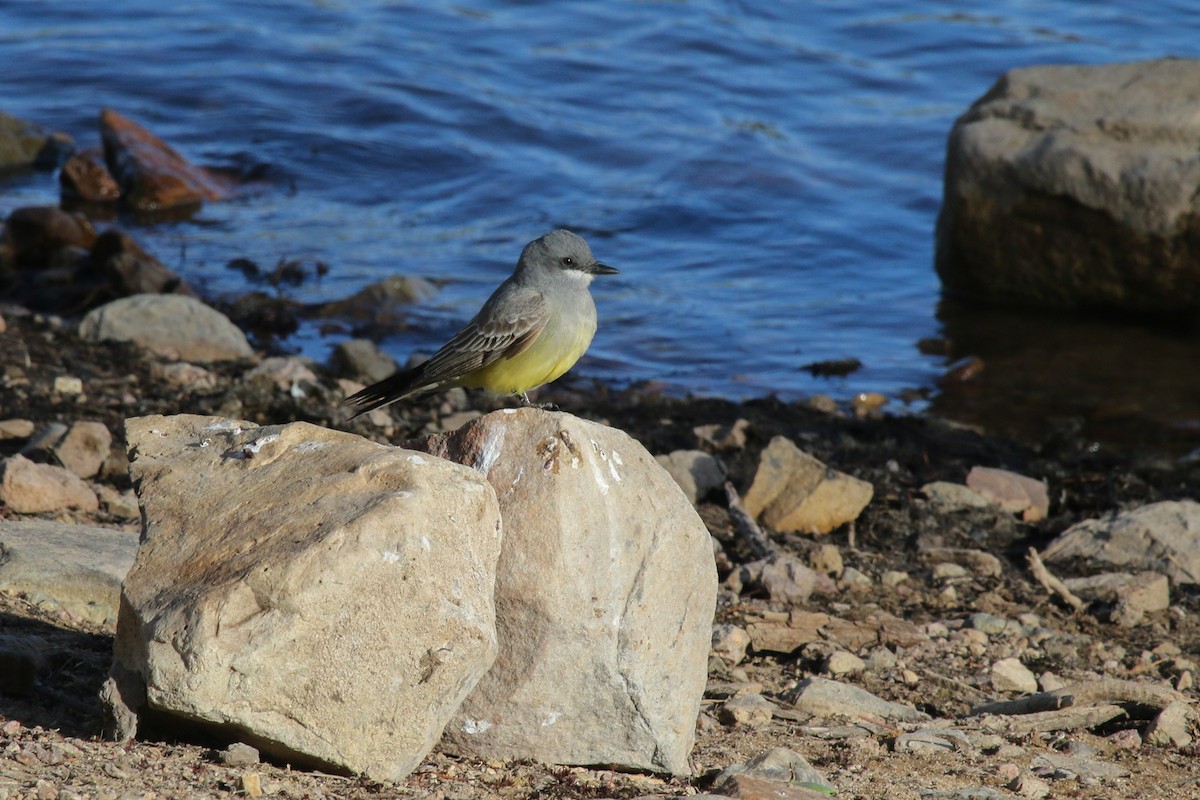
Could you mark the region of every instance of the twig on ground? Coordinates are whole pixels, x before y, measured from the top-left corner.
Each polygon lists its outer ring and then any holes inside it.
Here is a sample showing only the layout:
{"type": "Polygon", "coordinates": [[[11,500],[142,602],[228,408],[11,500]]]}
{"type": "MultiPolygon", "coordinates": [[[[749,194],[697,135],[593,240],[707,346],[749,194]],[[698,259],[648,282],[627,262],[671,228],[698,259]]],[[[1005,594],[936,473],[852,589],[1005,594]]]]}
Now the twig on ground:
{"type": "Polygon", "coordinates": [[[1063,582],[1048,571],[1042,561],[1036,549],[1031,547],[1027,555],[1027,563],[1034,577],[1048,593],[1057,595],[1077,612],[1083,609],[1085,605],[1084,601],[1070,591],[1063,582]]]}

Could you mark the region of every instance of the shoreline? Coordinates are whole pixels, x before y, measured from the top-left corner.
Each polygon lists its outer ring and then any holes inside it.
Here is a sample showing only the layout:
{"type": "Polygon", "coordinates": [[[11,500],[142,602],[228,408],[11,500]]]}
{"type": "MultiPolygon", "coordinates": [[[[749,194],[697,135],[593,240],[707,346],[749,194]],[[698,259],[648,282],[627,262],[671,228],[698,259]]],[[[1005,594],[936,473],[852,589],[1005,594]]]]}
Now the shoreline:
{"type": "MultiPolygon", "coordinates": [[[[733,484],[745,492],[768,442],[782,435],[829,466],[873,484],[874,497],[858,519],[823,537],[767,531],[779,548],[819,572],[815,590],[802,602],[780,602],[743,576],[755,559],[720,491],[702,493],[695,505],[714,540],[721,584],[716,627],[750,631],[750,652],[712,656],[691,779],[509,761],[458,760],[435,751],[413,775],[395,785],[305,772],[270,763],[227,764],[220,744],[152,741],[118,744],[101,739],[97,691],[110,662],[112,629],[41,608],[28,597],[0,593],[0,640],[34,642],[46,665],[30,692],[0,696],[0,741],[20,758],[6,762],[16,783],[0,782],[0,797],[28,796],[42,782],[84,797],[123,797],[130,790],[217,797],[259,783],[270,796],[382,797],[440,795],[472,798],[663,797],[717,791],[719,773],[775,746],[798,752],[844,797],[893,798],[931,791],[1006,790],[1043,781],[1036,760],[1073,746],[1088,762],[1116,770],[1085,784],[1092,798],[1169,797],[1154,790],[1200,779],[1194,748],[1153,744],[1144,720],[1068,730],[989,731],[973,712],[980,702],[1015,696],[998,682],[997,666],[1013,657],[1033,668],[1041,687],[1113,679],[1180,691],[1194,708],[1193,664],[1200,660],[1200,594],[1187,586],[1172,587],[1170,608],[1151,611],[1132,627],[1120,623],[1110,602],[1091,601],[1077,613],[1037,585],[1024,559],[1075,523],[1158,501],[1190,498],[1200,467],[1183,461],[1078,451],[1068,439],[1024,445],[919,415],[842,415],[768,398],[738,403],[714,398],[673,398],[638,389],[616,391],[584,381],[544,390],[538,401],[627,431],[655,455],[704,449],[719,459],[733,484]],[[1047,482],[1050,500],[1047,517],[1032,522],[996,507],[941,507],[929,493],[933,482],[961,484],[974,466],[1001,468],[1047,482]],[[859,724],[843,730],[797,705],[797,687],[818,678],[861,688],[932,716],[930,723],[859,724]],[[906,736],[942,736],[954,728],[967,744],[908,746],[906,736]]],[[[326,367],[293,359],[223,362],[189,373],[130,344],[84,342],[66,322],[4,313],[0,418],[28,418],[37,432],[51,422],[101,421],[113,434],[112,451],[90,485],[130,497],[129,475],[123,471],[122,419],[148,414],[201,413],[273,424],[302,420],[337,427],[392,445],[461,424],[483,412],[487,399],[457,391],[414,404],[399,404],[352,421],[340,401],[356,385],[326,367]]],[[[137,511],[102,502],[100,510],[5,515],[5,520],[44,519],[138,531],[137,511]]],[[[0,459],[23,450],[29,436],[0,440],[0,459]]],[[[1089,568],[1052,566],[1063,577],[1087,575],[1089,568]]]]}

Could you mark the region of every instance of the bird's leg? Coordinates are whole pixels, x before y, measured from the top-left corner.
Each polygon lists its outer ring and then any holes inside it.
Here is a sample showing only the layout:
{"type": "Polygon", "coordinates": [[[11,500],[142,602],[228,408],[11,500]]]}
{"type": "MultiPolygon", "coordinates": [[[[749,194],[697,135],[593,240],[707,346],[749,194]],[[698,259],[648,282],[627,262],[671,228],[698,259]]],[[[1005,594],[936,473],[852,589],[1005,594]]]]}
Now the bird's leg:
{"type": "Polygon", "coordinates": [[[558,406],[552,403],[542,404],[531,402],[526,392],[520,392],[519,395],[525,407],[529,407],[536,408],[540,410],[559,411],[558,406]]]}

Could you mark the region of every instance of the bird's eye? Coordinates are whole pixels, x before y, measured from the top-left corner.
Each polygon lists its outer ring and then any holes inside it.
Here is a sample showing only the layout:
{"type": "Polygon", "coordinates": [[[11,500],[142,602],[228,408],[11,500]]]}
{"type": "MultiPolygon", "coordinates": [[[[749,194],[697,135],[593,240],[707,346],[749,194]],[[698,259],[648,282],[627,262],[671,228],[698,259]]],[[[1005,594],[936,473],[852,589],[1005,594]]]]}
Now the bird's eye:
{"type": "Polygon", "coordinates": [[[572,267],[575,263],[573,258],[568,256],[561,257],[560,263],[565,267],[572,267]]]}

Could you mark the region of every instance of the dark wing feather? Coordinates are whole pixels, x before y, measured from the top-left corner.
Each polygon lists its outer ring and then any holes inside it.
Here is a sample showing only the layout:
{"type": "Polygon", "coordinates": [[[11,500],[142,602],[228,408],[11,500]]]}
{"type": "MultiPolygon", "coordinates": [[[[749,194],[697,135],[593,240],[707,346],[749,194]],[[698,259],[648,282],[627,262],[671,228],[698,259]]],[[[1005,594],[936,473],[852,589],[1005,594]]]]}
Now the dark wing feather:
{"type": "Polygon", "coordinates": [[[527,349],[546,325],[545,303],[541,293],[529,288],[508,286],[506,292],[498,292],[485,305],[478,314],[428,361],[422,367],[422,382],[432,384],[453,379],[504,358],[511,358],[527,349]],[[502,306],[504,310],[500,315],[496,313],[496,306],[502,306]]]}
{"type": "Polygon", "coordinates": [[[363,407],[355,416],[423,391],[436,389],[438,385],[505,358],[511,358],[527,350],[541,333],[547,322],[544,299],[541,293],[527,287],[504,284],[487,302],[477,315],[430,359],[414,369],[400,372],[349,397],[346,402],[363,407]],[[503,307],[503,313],[495,312],[498,305],[503,307]]]}

